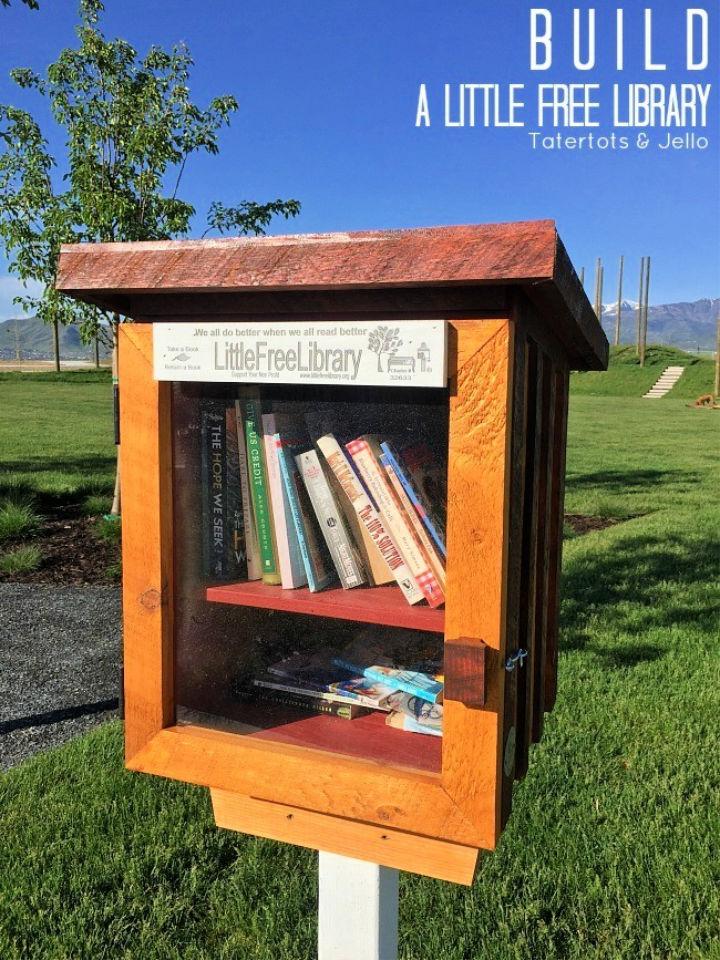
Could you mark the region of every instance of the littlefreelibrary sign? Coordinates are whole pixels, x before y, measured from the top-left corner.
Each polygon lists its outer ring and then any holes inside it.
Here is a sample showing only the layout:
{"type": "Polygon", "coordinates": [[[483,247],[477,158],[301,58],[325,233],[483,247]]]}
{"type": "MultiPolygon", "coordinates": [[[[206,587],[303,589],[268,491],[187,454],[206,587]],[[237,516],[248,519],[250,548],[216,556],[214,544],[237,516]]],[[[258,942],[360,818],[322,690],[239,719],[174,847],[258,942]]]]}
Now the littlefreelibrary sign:
{"type": "Polygon", "coordinates": [[[153,328],[154,375],[157,380],[217,382],[359,385],[375,386],[444,387],[447,382],[447,328],[444,320],[409,320],[400,324],[321,321],[297,324],[289,323],[154,323],[153,328]]]}

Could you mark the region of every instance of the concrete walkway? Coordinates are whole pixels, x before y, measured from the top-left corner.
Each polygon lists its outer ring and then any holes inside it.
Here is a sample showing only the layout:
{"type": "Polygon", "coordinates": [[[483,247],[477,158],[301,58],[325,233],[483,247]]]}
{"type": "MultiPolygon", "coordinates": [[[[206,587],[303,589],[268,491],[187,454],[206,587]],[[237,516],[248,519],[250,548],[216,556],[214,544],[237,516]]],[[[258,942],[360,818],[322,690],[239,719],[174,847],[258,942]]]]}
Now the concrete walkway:
{"type": "Polygon", "coordinates": [[[64,587],[0,583],[0,769],[5,769],[46,748],[60,744],[117,714],[120,655],[120,596],[118,588],[109,586],[64,587]]]}
{"type": "Polygon", "coordinates": [[[643,398],[658,398],[663,396],[669,392],[675,385],[683,373],[685,368],[682,366],[670,366],[665,369],[660,377],[643,398]]]}

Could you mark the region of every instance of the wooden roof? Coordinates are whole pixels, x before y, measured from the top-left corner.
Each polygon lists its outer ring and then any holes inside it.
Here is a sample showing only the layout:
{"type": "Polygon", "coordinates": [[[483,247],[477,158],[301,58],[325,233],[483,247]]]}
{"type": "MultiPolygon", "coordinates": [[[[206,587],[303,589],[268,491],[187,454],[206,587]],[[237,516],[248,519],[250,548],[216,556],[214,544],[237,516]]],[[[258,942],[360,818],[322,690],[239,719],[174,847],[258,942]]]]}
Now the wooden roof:
{"type": "Polygon", "coordinates": [[[57,288],[69,295],[132,316],[132,306],[172,295],[193,298],[216,294],[264,293],[268,292],[353,291],[442,288],[487,285],[523,286],[568,351],[573,364],[582,368],[604,368],[607,363],[608,343],[551,220],[510,223],[397,230],[224,239],[64,245],[60,255],[57,288]]]}

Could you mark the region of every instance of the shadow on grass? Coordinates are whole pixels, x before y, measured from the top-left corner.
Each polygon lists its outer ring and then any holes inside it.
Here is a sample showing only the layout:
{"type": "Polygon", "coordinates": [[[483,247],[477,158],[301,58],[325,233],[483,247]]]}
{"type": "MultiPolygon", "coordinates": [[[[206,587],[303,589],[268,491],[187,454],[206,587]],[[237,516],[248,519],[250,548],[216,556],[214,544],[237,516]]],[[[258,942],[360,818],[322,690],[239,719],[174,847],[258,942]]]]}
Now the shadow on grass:
{"type": "Polygon", "coordinates": [[[46,457],[26,457],[21,461],[2,461],[2,468],[4,476],[0,476],[0,500],[4,498],[31,503],[43,513],[52,513],[76,506],[91,494],[106,495],[112,492],[116,462],[114,457],[86,456],[73,459],[64,459],[55,466],[50,463],[46,457]],[[13,471],[22,475],[13,476],[13,471]]]}
{"type": "Polygon", "coordinates": [[[567,474],[566,487],[567,492],[581,491],[589,488],[602,493],[623,495],[626,491],[652,487],[659,484],[681,485],[686,488],[702,479],[700,474],[694,471],[647,469],[643,470],[611,470],[577,474],[567,474]]]}
{"type": "Polygon", "coordinates": [[[712,601],[708,588],[717,583],[720,572],[720,538],[710,534],[705,539],[677,534],[637,535],[614,540],[607,549],[569,555],[563,573],[563,596],[561,620],[561,649],[592,652],[612,668],[620,669],[659,659],[672,649],[677,637],[670,638],[670,630],[690,626],[711,633],[717,629],[720,606],[712,601]],[[650,630],[668,630],[668,645],[644,643],[634,639],[650,630]],[[597,640],[599,630],[608,636],[606,642],[597,640]],[[618,635],[627,638],[627,642],[617,642],[618,635]]]}

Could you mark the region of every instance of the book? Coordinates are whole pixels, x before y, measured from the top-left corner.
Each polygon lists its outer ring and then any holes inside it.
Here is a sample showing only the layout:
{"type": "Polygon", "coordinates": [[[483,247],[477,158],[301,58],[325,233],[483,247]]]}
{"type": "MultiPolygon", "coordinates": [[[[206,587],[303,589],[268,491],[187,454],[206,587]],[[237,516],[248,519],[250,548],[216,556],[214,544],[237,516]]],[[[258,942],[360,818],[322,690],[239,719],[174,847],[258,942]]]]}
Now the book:
{"type": "Polygon", "coordinates": [[[445,602],[444,593],[416,536],[410,520],[405,513],[378,458],[379,448],[375,437],[365,436],[352,441],[346,445],[346,449],[357,466],[360,474],[368,489],[383,522],[386,526],[404,561],[420,590],[431,607],[438,607],[445,602]]]}
{"type": "Polygon", "coordinates": [[[376,509],[356,473],[348,457],[332,434],[327,434],[316,441],[330,468],[333,472],[359,522],[360,527],[374,547],[377,553],[381,555],[387,568],[401,589],[409,603],[413,604],[421,601],[423,596],[390,535],[384,526],[376,509]]]}
{"type": "Polygon", "coordinates": [[[300,476],[295,458],[301,451],[292,446],[287,439],[283,440],[280,434],[275,434],[275,440],[279,467],[290,509],[292,522],[298,541],[301,557],[310,592],[321,591],[335,581],[337,577],[326,543],[320,532],[305,486],[300,476]]]}
{"type": "Polygon", "coordinates": [[[342,511],[334,496],[316,451],[311,449],[296,457],[296,462],[305,485],[322,533],[343,587],[347,589],[359,586],[366,582],[366,576],[360,556],[348,530],[342,511]]]}
{"type": "Polygon", "coordinates": [[[421,518],[407,493],[406,488],[400,477],[397,461],[385,449],[386,445],[381,443],[380,461],[392,485],[398,500],[404,511],[404,515],[410,521],[418,541],[442,590],[445,591],[446,579],[443,557],[436,545],[431,539],[421,518]]]}
{"type": "Polygon", "coordinates": [[[281,475],[276,438],[280,432],[288,437],[295,437],[300,429],[297,425],[298,418],[286,414],[271,413],[262,415],[263,440],[270,501],[282,588],[291,589],[306,585],[308,581],[289,502],[281,475]]]}
{"type": "Polygon", "coordinates": [[[268,486],[261,429],[261,402],[254,397],[242,401],[250,485],[261,563],[263,581],[269,584],[280,584],[281,580],[277,560],[277,553],[275,548],[273,522],[268,493],[268,486]]]}
{"type": "Polygon", "coordinates": [[[383,686],[363,678],[356,678],[352,681],[336,681],[337,687],[328,685],[327,689],[320,690],[304,686],[289,679],[278,678],[270,676],[253,680],[254,686],[266,689],[283,692],[310,699],[348,704],[356,704],[370,708],[384,710],[382,702],[391,691],[383,686]],[[340,687],[342,682],[347,687],[340,687]]]}
{"type": "Polygon", "coordinates": [[[235,413],[240,484],[244,526],[247,573],[247,580],[259,580],[262,575],[262,568],[250,488],[244,423],[240,400],[235,400],[235,413]]]}
{"type": "MultiPolygon", "coordinates": [[[[434,504],[430,503],[425,491],[421,487],[416,487],[409,470],[405,466],[399,454],[388,441],[383,441],[380,445],[388,466],[393,470],[422,523],[425,527],[440,554],[441,558],[446,559],[445,531],[438,518],[439,511],[434,504]]],[[[414,458],[416,463],[428,462],[428,457],[421,457],[417,452],[414,458]]],[[[412,447],[408,455],[412,457],[412,447]]]]}
{"type": "Polygon", "coordinates": [[[408,670],[377,664],[364,667],[340,657],[335,657],[332,661],[335,666],[345,670],[353,676],[362,676],[368,679],[387,686],[396,691],[402,691],[432,703],[442,702],[443,684],[426,674],[408,670]]]}
{"type": "Polygon", "coordinates": [[[411,481],[414,490],[422,506],[426,516],[437,534],[437,544],[444,558],[447,558],[446,545],[446,521],[447,465],[438,462],[428,444],[423,442],[415,442],[402,446],[397,452],[399,457],[398,463],[403,466],[411,481]]]}
{"type": "Polygon", "coordinates": [[[442,729],[432,726],[426,725],[416,720],[412,717],[400,712],[390,712],[386,718],[386,725],[408,732],[442,737],[442,729]]]}
{"type": "Polygon", "coordinates": [[[339,672],[333,661],[334,654],[331,649],[320,653],[302,653],[296,652],[268,666],[267,673],[273,676],[292,681],[296,685],[320,691],[326,691],[330,685],[348,674],[344,671],[339,672]]]}
{"type": "Polygon", "coordinates": [[[225,466],[226,498],[226,522],[228,537],[228,549],[230,554],[229,575],[242,580],[248,579],[248,569],[244,515],[241,481],[241,466],[240,462],[236,411],[235,404],[231,402],[225,408],[226,458],[225,466]]]}
{"type": "Polygon", "coordinates": [[[387,704],[393,712],[403,714],[413,719],[417,724],[442,730],[443,714],[443,705],[439,703],[432,703],[414,695],[401,691],[396,691],[387,699],[387,704]]]}
{"type": "Polygon", "coordinates": [[[201,500],[203,575],[211,579],[218,580],[238,579],[246,574],[243,552],[240,546],[242,520],[239,490],[237,497],[231,492],[228,475],[227,406],[225,400],[205,398],[200,403],[201,462],[201,500]]]}
{"type": "Polygon", "coordinates": [[[362,705],[353,699],[346,702],[339,700],[328,700],[308,696],[304,693],[295,693],[267,687],[257,686],[253,692],[253,700],[276,705],[287,706],[313,713],[321,713],[349,720],[372,713],[372,709],[362,705]]]}

